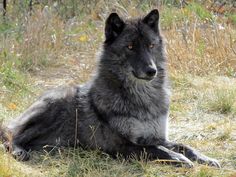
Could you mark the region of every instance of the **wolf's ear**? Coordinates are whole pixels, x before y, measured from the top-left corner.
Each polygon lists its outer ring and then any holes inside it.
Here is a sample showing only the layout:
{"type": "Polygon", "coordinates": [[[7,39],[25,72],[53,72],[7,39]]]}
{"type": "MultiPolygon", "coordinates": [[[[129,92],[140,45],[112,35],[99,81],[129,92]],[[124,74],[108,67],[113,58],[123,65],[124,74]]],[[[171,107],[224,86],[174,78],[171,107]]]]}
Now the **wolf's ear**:
{"type": "Polygon", "coordinates": [[[151,11],[148,15],[144,17],[143,22],[149,26],[154,32],[159,33],[159,11],[156,9],[155,9],[151,11]]]}
{"type": "Polygon", "coordinates": [[[106,38],[105,43],[113,42],[116,38],[122,31],[124,28],[125,24],[123,20],[119,17],[117,13],[111,13],[107,19],[106,21],[105,28],[105,36],[106,38]]]}

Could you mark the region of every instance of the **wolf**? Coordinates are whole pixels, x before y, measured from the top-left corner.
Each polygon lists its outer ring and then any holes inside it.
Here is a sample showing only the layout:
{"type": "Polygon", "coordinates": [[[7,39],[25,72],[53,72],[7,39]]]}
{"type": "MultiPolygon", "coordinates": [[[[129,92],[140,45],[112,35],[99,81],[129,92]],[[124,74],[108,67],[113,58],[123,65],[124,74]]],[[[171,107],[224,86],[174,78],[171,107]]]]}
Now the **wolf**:
{"type": "Polygon", "coordinates": [[[193,161],[203,164],[219,167],[221,166],[216,160],[206,156],[194,149],[186,145],[170,141],[168,137],[168,120],[170,100],[170,92],[166,66],[167,62],[165,48],[165,43],[159,26],[159,11],[155,8],[145,16],[136,19],[124,20],[116,13],[111,13],[105,23],[105,39],[96,74],[92,79],[83,85],[79,85],[64,87],[59,87],[46,92],[24,112],[17,118],[12,121],[1,133],[5,146],[16,159],[24,161],[30,158],[30,151],[44,148],[63,147],[81,147],[85,149],[99,149],[115,158],[119,155],[125,158],[133,156],[139,158],[145,153],[147,160],[163,159],[175,165],[181,164],[189,167],[193,167],[193,161]]]}

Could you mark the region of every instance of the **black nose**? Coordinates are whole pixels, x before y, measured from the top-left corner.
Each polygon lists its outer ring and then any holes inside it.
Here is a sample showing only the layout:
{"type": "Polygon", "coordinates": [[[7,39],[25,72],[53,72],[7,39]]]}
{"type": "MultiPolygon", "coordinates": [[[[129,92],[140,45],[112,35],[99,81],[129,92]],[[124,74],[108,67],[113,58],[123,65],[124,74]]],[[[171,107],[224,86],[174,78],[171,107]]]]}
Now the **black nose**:
{"type": "Polygon", "coordinates": [[[157,70],[156,69],[152,67],[148,67],[146,70],[146,74],[148,77],[152,77],[156,75],[157,70]]]}

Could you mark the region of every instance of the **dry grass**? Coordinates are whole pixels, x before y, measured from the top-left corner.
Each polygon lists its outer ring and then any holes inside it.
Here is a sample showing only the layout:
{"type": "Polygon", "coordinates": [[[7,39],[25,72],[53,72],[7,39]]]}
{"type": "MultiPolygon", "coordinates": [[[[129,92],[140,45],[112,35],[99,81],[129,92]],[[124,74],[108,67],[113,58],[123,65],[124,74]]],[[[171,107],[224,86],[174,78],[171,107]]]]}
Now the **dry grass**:
{"type": "Polygon", "coordinates": [[[176,70],[182,72],[195,73],[193,74],[204,75],[216,73],[219,74],[225,74],[233,76],[235,73],[236,60],[235,53],[236,46],[235,29],[230,26],[221,27],[217,24],[213,27],[207,24],[197,27],[198,23],[196,19],[196,24],[191,24],[192,26],[188,27],[184,27],[164,32],[167,37],[168,45],[168,51],[170,62],[170,66],[171,70],[176,70]]]}
{"type": "MultiPolygon", "coordinates": [[[[215,16],[204,7],[194,3],[183,9],[171,6],[161,6],[160,9],[163,32],[166,36],[170,76],[173,88],[170,121],[170,139],[189,144],[210,156],[219,159],[223,167],[222,169],[216,169],[197,164],[193,169],[177,168],[153,162],[134,161],[128,162],[121,160],[114,160],[100,152],[90,152],[79,149],[75,151],[70,149],[60,151],[53,155],[46,153],[34,153],[31,161],[24,163],[18,162],[4,152],[0,150],[0,176],[129,176],[197,176],[201,177],[214,176],[230,176],[236,173],[236,148],[236,125],[236,95],[235,91],[236,85],[235,75],[236,57],[236,31],[233,23],[227,23],[227,16],[215,16]]],[[[45,89],[64,84],[81,83],[89,79],[96,62],[96,51],[98,51],[103,40],[104,21],[107,14],[115,9],[120,14],[125,17],[139,16],[158,6],[157,2],[151,1],[140,3],[133,1],[110,1],[100,0],[98,3],[91,2],[87,4],[81,1],[79,7],[73,5],[73,1],[66,1],[72,9],[67,8],[61,9],[49,7],[43,9],[42,5],[36,6],[31,16],[25,14],[21,16],[15,7],[9,5],[9,26],[0,26],[1,37],[0,50],[0,118],[6,122],[17,115],[35,100],[40,93],[45,89]],[[74,11],[73,8],[81,8],[80,11],[74,11]],[[70,18],[71,14],[76,14],[74,18],[70,18]],[[19,22],[15,21],[18,14],[19,22]]]]}

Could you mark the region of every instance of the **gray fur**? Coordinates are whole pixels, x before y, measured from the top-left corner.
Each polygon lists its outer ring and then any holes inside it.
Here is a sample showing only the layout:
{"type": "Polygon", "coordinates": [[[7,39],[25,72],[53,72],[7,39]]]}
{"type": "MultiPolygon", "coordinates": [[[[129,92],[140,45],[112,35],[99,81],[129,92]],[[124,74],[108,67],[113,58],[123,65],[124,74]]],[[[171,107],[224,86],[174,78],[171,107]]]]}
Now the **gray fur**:
{"type": "Polygon", "coordinates": [[[164,43],[159,30],[159,14],[157,10],[153,10],[145,17],[140,19],[123,21],[117,14],[113,13],[107,18],[105,32],[106,38],[98,66],[98,71],[92,80],[81,86],[58,88],[48,91],[42,96],[20,116],[13,121],[8,127],[8,133],[13,135],[11,143],[6,142],[6,147],[11,145],[13,155],[21,160],[27,160],[29,157],[27,151],[38,149],[45,147],[79,146],[90,149],[99,149],[114,156],[118,153],[128,157],[132,154],[141,155],[144,151],[148,153],[150,159],[169,159],[186,164],[190,167],[194,164],[189,160],[197,160],[201,157],[201,163],[206,163],[215,166],[220,166],[216,161],[201,155],[196,151],[183,145],[169,142],[168,137],[168,118],[170,99],[170,93],[168,85],[168,80],[166,72],[166,59],[164,43]],[[185,150],[179,151],[181,148],[188,151],[187,155],[178,154],[185,150]]]}

